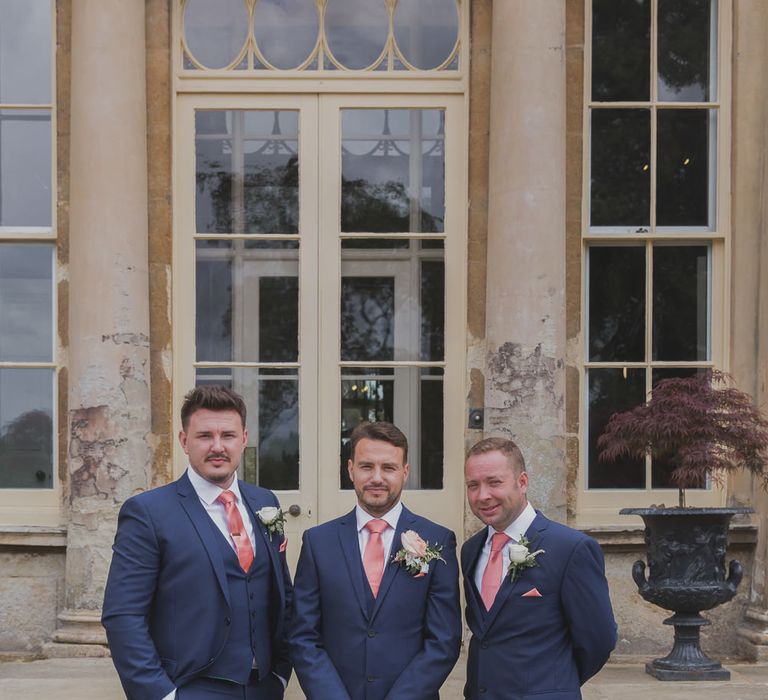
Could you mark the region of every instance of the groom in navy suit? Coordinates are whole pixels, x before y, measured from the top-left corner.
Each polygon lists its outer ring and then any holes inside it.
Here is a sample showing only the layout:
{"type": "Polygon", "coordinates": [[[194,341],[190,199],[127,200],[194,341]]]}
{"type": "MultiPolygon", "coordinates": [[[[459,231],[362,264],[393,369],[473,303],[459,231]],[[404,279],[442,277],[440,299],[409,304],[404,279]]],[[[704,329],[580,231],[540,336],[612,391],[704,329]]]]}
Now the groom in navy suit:
{"type": "Polygon", "coordinates": [[[511,441],[501,438],[487,438],[470,449],[466,462],[465,475],[468,501],[472,511],[486,526],[462,546],[461,560],[466,598],[466,619],[473,636],[470,641],[465,698],[485,700],[581,700],[580,686],[601,669],[617,642],[617,632],[605,578],[603,554],[597,542],[577,531],[549,520],[527,502],[528,476],[520,449],[511,441]]]}
{"type": "Polygon", "coordinates": [[[351,434],[348,470],[359,502],[349,514],[306,531],[295,578],[294,610],[289,638],[292,659],[300,684],[309,700],[437,700],[441,686],[458,658],[462,631],[461,627],[455,535],[450,531],[407,510],[399,499],[409,472],[406,437],[395,426],[383,422],[359,425],[351,434]],[[416,558],[410,568],[393,560],[403,548],[416,558]],[[434,547],[439,547],[442,560],[427,560],[434,547]]]}
{"type": "Polygon", "coordinates": [[[199,386],[187,394],[181,410],[182,430],[179,437],[190,465],[178,481],[127,499],[120,511],[102,617],[114,662],[127,697],[133,700],[206,700],[230,698],[242,700],[281,700],[291,671],[286,644],[286,620],[293,594],[286,564],[276,496],[268,490],[237,480],[236,470],[247,441],[245,404],[240,396],[224,386],[199,386]]]}

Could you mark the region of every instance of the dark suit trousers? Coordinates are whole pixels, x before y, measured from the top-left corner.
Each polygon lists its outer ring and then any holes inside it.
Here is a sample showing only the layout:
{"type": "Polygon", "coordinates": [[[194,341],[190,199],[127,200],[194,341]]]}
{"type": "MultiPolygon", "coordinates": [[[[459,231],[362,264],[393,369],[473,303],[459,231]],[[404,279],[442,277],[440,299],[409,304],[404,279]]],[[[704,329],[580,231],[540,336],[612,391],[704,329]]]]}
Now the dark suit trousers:
{"type": "Polygon", "coordinates": [[[203,677],[192,681],[177,690],[177,700],[223,700],[227,698],[234,700],[282,700],[284,693],[282,682],[272,673],[260,682],[254,672],[248,684],[244,686],[240,684],[227,681],[203,677]]]}

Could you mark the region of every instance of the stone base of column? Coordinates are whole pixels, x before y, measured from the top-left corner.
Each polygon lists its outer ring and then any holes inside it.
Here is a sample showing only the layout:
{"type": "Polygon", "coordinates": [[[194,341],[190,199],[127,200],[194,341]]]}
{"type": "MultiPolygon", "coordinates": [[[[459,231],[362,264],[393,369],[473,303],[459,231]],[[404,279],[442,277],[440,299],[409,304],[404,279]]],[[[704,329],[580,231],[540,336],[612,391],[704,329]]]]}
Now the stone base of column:
{"type": "Polygon", "coordinates": [[[102,657],[110,656],[105,631],[100,621],[100,613],[91,611],[65,610],[58,615],[61,626],[53,633],[53,642],[44,645],[43,650],[44,655],[49,658],[102,657]]]}
{"type": "Polygon", "coordinates": [[[756,607],[748,607],[745,613],[744,620],[738,629],[738,646],[740,655],[747,660],[755,662],[768,662],[768,610],[756,607]]]}

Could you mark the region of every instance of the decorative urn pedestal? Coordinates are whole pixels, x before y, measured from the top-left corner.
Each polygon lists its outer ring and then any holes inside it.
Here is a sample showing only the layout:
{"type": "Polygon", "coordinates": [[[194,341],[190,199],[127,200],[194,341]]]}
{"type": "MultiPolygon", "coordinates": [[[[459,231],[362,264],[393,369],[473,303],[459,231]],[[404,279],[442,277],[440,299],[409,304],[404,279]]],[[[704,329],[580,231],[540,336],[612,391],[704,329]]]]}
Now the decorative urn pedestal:
{"type": "Polygon", "coordinates": [[[641,596],[647,601],[676,613],[663,622],[675,627],[674,646],[669,654],[646,664],[646,672],[660,680],[730,680],[730,672],[717,661],[709,658],[700,648],[700,628],[711,623],[698,613],[733,599],[744,571],[739,561],[731,560],[726,578],[725,560],[730,520],[734,515],[752,513],[752,508],[729,508],[624,508],[619,513],[642,516],[644,522],[649,574],[647,580],[645,574],[646,563],[639,559],[633,566],[632,575],[641,596]]]}

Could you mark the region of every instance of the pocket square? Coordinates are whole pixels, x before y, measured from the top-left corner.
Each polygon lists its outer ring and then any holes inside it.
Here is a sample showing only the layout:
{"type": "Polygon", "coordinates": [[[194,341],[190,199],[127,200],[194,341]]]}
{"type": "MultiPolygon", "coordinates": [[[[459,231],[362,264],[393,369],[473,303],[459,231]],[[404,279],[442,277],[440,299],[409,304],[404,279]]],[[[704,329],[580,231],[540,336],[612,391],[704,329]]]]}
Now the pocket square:
{"type": "Polygon", "coordinates": [[[288,542],[288,538],[286,537],[285,536],[279,547],[279,552],[282,553],[286,551],[288,542]]]}
{"type": "Polygon", "coordinates": [[[542,597],[542,594],[535,587],[520,596],[522,597],[542,597]]]}

